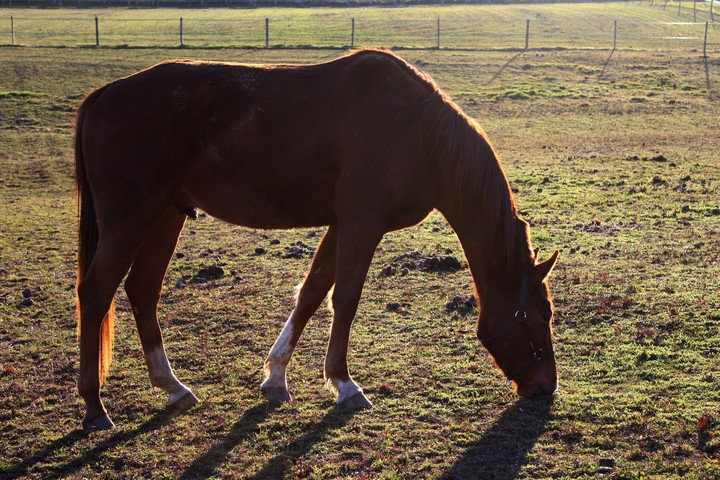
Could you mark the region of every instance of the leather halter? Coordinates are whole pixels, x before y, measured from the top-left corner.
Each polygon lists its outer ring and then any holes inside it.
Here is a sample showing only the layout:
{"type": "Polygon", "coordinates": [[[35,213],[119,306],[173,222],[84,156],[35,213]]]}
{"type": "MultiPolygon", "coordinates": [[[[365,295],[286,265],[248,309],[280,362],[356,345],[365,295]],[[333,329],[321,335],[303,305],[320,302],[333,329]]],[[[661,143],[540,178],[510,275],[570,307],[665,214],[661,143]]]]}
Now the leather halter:
{"type": "Polygon", "coordinates": [[[489,344],[498,340],[506,336],[518,326],[520,326],[526,335],[533,353],[529,358],[505,375],[509,381],[515,380],[516,375],[534,363],[553,355],[552,349],[546,353],[543,349],[536,346],[533,340],[532,333],[527,323],[527,315],[525,308],[527,296],[528,282],[528,272],[524,273],[521,283],[517,309],[513,317],[500,331],[495,334],[485,338],[480,338],[481,343],[487,348],[489,344]]]}

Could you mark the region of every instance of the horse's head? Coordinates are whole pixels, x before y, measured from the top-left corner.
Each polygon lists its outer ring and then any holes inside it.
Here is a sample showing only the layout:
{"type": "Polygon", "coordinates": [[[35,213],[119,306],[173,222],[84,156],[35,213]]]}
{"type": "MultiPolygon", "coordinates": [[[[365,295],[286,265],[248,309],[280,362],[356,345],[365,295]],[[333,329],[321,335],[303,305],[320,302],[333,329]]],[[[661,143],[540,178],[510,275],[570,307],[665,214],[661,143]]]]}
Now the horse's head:
{"type": "Polygon", "coordinates": [[[494,358],[496,364],[505,375],[514,385],[517,393],[523,397],[552,394],[557,389],[557,374],[551,336],[552,330],[553,304],[547,284],[547,279],[557,260],[558,254],[557,250],[546,262],[537,263],[537,248],[534,255],[534,265],[520,275],[519,279],[511,283],[511,289],[501,286],[489,286],[482,296],[478,327],[478,337],[494,358]]]}

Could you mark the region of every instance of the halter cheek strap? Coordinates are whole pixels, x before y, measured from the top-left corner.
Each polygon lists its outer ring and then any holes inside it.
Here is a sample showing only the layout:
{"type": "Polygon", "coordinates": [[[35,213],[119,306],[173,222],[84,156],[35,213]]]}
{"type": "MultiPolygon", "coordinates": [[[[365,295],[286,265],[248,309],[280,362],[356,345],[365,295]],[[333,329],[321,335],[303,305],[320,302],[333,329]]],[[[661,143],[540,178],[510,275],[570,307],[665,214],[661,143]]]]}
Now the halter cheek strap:
{"type": "Polygon", "coordinates": [[[528,274],[526,271],[521,282],[517,309],[513,317],[500,331],[495,334],[485,338],[480,338],[480,341],[487,347],[491,343],[503,338],[519,325],[522,329],[526,336],[533,352],[531,357],[513,369],[507,376],[508,381],[514,380],[519,373],[527,368],[534,363],[543,359],[549,354],[552,356],[552,350],[545,352],[542,348],[538,348],[533,340],[532,333],[526,322],[527,316],[525,309],[527,297],[528,281],[528,274]]]}

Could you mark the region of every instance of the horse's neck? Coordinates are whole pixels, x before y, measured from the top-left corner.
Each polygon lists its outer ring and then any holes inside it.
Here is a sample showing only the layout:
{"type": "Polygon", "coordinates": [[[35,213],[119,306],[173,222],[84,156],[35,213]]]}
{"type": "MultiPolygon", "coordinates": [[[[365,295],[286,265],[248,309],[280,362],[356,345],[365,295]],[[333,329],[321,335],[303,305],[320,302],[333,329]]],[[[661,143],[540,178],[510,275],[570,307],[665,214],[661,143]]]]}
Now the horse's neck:
{"type": "Polygon", "coordinates": [[[442,212],[456,233],[464,251],[477,291],[480,295],[490,284],[494,287],[507,280],[508,266],[508,259],[519,256],[519,253],[509,254],[508,248],[514,249],[515,246],[496,241],[493,237],[492,224],[484,219],[479,215],[442,212]]]}

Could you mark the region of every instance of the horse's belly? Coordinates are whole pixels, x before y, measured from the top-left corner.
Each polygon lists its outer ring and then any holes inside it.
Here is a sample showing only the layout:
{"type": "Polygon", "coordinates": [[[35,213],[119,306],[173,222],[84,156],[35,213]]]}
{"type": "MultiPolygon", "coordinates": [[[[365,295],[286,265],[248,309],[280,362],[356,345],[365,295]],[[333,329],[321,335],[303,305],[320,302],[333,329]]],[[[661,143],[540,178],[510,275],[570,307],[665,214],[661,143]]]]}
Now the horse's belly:
{"type": "Polygon", "coordinates": [[[253,175],[248,174],[241,176],[227,176],[219,175],[213,182],[196,182],[186,193],[182,203],[186,203],[191,207],[197,207],[217,218],[230,223],[256,228],[276,229],[320,226],[335,223],[335,213],[333,193],[332,179],[323,179],[321,174],[316,179],[300,178],[279,180],[271,175],[253,175]]]}
{"type": "Polygon", "coordinates": [[[202,198],[194,204],[212,216],[229,223],[255,228],[270,229],[298,228],[328,225],[335,222],[335,217],[332,208],[327,208],[327,206],[307,205],[308,208],[298,209],[296,205],[290,208],[283,202],[274,202],[265,200],[241,198],[231,201],[202,198]]]}

